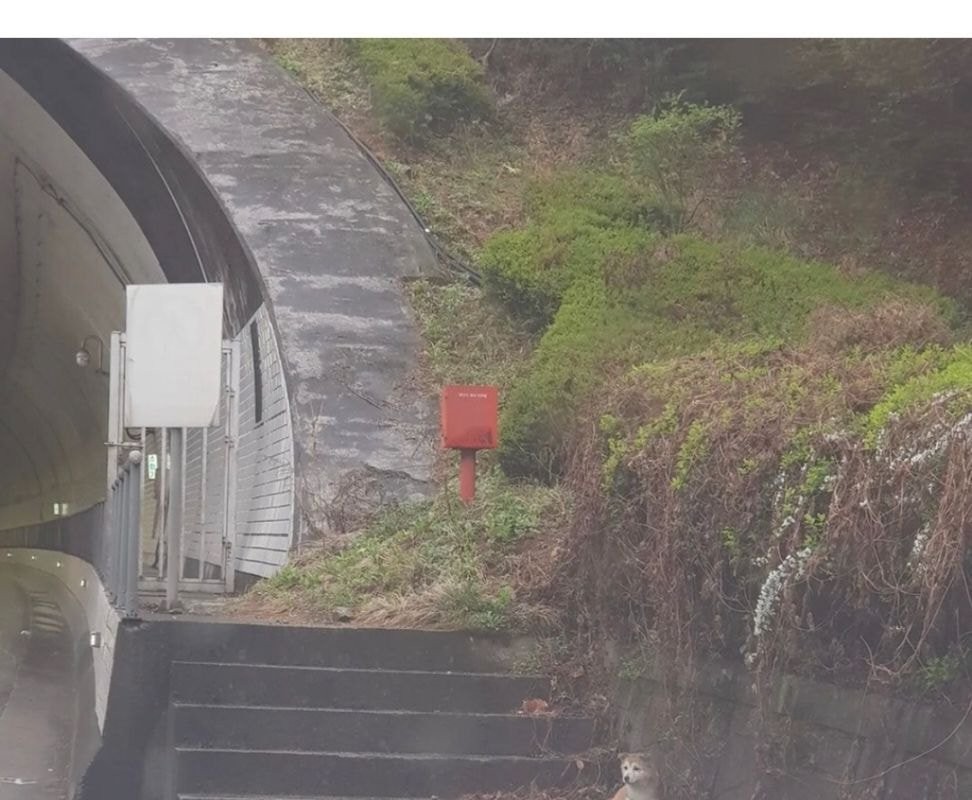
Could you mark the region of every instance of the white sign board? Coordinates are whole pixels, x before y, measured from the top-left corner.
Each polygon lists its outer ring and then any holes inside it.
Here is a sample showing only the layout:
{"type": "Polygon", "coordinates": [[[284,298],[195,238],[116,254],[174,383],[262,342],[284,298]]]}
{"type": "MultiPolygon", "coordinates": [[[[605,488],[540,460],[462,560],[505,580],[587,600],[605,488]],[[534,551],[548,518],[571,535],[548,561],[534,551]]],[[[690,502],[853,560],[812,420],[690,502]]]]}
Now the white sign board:
{"type": "Polygon", "coordinates": [[[223,285],[211,284],[169,284],[128,286],[125,355],[125,427],[209,427],[218,411],[221,391],[223,285]]]}

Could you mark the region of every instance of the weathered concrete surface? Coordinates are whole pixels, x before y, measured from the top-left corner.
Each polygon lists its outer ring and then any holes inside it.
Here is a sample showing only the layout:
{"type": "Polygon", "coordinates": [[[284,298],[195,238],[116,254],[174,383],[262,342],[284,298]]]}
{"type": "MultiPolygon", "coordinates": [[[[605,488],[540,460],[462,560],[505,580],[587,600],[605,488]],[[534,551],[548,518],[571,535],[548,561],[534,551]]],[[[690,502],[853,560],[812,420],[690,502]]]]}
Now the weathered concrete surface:
{"type": "Polygon", "coordinates": [[[99,742],[94,710],[94,683],[86,628],[79,623],[85,615],[53,578],[31,569],[0,565],[0,800],[62,800],[70,795],[99,742]]]}
{"type": "Polygon", "coordinates": [[[424,493],[429,480],[434,451],[433,406],[414,380],[421,343],[402,294],[402,280],[435,270],[434,256],[406,208],[331,117],[254,44],[219,40],[74,40],[70,44],[110,76],[189,149],[215,189],[256,260],[268,286],[288,376],[294,420],[300,508],[312,524],[341,529],[342,494],[355,493],[377,500],[385,493],[399,497],[424,493]]]}
{"type": "Polygon", "coordinates": [[[693,674],[681,673],[679,705],[684,723],[678,732],[666,730],[662,721],[671,718],[671,684],[657,663],[644,679],[623,682],[618,697],[621,733],[625,750],[658,749],[670,781],[684,790],[689,783],[685,773],[692,773],[695,787],[705,787],[708,796],[729,800],[767,799],[778,800],[963,800],[972,796],[972,722],[967,709],[922,704],[788,675],[763,690],[762,701],[755,695],[752,675],[737,663],[700,663],[693,674]],[[691,717],[694,733],[686,734],[684,724],[691,717]]]}

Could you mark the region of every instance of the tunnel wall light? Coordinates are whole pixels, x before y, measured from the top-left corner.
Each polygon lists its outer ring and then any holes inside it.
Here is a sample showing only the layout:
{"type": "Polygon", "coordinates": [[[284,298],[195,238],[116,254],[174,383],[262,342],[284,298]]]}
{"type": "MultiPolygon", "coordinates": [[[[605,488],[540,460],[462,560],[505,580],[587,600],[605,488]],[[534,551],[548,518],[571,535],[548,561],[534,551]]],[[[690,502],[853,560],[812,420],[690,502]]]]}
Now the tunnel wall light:
{"type": "Polygon", "coordinates": [[[101,338],[96,335],[89,335],[82,340],[80,347],[75,356],[76,364],[82,369],[86,368],[91,364],[92,354],[89,348],[89,342],[97,343],[98,357],[97,365],[94,369],[97,374],[108,375],[104,368],[104,344],[101,338]]]}
{"type": "Polygon", "coordinates": [[[90,632],[90,646],[93,648],[100,648],[102,640],[101,633],[99,632],[90,632]]]}

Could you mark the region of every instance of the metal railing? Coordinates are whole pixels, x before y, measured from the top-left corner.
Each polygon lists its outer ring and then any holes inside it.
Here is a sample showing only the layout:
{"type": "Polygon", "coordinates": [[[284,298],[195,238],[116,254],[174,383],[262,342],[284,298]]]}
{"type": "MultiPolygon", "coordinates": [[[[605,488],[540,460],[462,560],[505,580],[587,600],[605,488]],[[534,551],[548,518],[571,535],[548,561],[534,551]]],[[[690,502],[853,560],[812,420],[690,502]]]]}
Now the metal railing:
{"type": "Polygon", "coordinates": [[[106,591],[112,604],[126,617],[136,617],[138,613],[138,588],[141,505],[141,483],[142,455],[140,451],[131,451],[111,485],[106,505],[103,548],[103,577],[106,591]]]}

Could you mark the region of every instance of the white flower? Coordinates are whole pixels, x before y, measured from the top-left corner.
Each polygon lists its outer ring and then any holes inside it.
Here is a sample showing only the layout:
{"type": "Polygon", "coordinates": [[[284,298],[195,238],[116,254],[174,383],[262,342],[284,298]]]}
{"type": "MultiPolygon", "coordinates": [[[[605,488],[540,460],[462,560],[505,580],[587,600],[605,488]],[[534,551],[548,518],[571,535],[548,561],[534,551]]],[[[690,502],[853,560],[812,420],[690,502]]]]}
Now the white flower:
{"type": "Polygon", "coordinates": [[[916,537],[910,554],[907,561],[908,567],[920,575],[924,572],[925,568],[922,557],[929,538],[929,532],[930,524],[926,523],[919,531],[916,537]]]}
{"type": "Polygon", "coordinates": [[[812,553],[811,547],[805,547],[786,557],[777,568],[770,572],[761,588],[754,616],[754,635],[758,638],[769,629],[771,619],[783,590],[792,578],[800,578],[804,573],[807,561],[812,553]]]}

